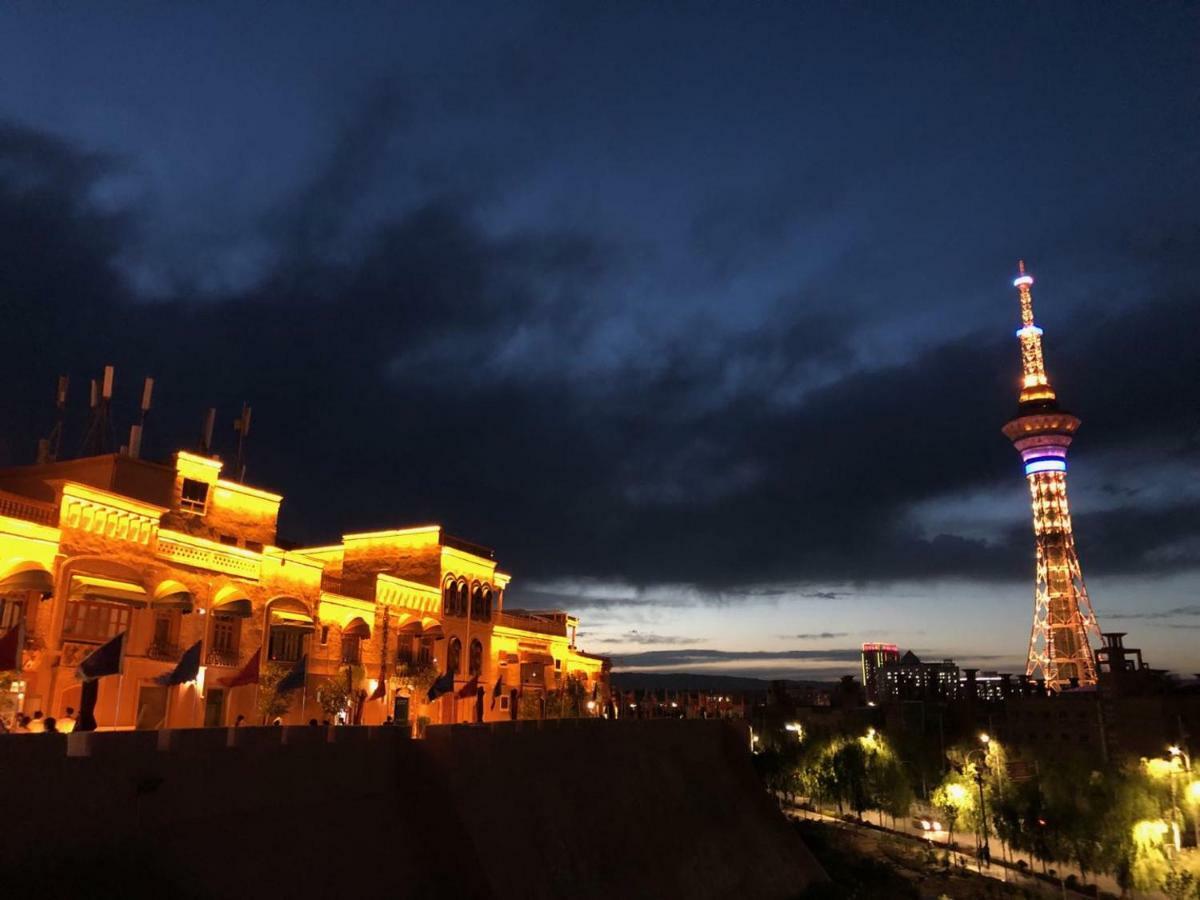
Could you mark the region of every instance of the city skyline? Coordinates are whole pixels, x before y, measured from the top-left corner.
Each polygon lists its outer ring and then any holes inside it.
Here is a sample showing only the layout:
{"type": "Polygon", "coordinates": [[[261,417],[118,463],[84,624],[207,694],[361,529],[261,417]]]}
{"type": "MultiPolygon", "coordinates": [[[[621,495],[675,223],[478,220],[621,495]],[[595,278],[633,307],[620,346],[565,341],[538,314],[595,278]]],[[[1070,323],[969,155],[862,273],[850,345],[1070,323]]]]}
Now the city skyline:
{"type": "Polygon", "coordinates": [[[312,543],[372,527],[396,510],[495,548],[513,572],[512,602],[577,611],[587,645],[626,668],[823,678],[858,670],[861,643],[876,640],[979,668],[1023,672],[1032,600],[1028,494],[1003,434],[1021,372],[1012,277],[1018,257],[1035,273],[1050,376],[1084,424],[1071,451],[1072,512],[1092,602],[1104,631],[1127,631],[1152,665],[1191,674],[1200,619],[1200,426],[1196,403],[1200,187],[1194,166],[1197,68],[1182,5],[1143,11],[1066,5],[900,14],[761,8],[693,15],[635,8],[576,16],[538,5],[480,13],[471,28],[431,11],[401,17],[376,9],[332,30],[317,10],[237,21],[196,10],[157,16],[0,11],[0,75],[12,88],[0,106],[0,302],[28,338],[13,350],[0,413],[0,466],[28,462],[50,423],[55,377],[72,376],[71,451],[82,441],[83,384],[108,362],[117,365],[118,426],[129,426],[143,375],[159,379],[144,454],[164,455],[199,431],[204,409],[218,407],[217,451],[230,460],[242,401],[255,407],[248,480],[285,494],[283,535],[312,543]]]}

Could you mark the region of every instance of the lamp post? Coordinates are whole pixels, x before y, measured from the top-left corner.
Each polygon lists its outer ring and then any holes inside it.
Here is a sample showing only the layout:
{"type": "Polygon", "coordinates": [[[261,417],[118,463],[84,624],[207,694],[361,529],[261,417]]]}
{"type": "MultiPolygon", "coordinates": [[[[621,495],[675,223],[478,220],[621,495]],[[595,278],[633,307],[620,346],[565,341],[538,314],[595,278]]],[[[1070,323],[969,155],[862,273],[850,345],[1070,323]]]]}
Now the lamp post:
{"type": "MultiPolygon", "coordinates": [[[[1193,812],[1193,827],[1196,846],[1200,851],[1200,781],[1188,783],[1187,790],[1189,805],[1195,805],[1193,812]]],[[[1191,762],[1190,755],[1185,747],[1178,745],[1172,745],[1168,749],[1173,760],[1181,759],[1183,763],[1183,771],[1191,775],[1191,762]]],[[[1177,772],[1173,764],[1171,772],[1171,776],[1173,811],[1177,822],[1183,817],[1178,805],[1177,772]]],[[[1179,825],[1176,829],[1177,849],[1178,845],[1179,825]]]]}
{"type": "Polygon", "coordinates": [[[982,838],[982,844],[980,850],[981,859],[986,860],[990,868],[990,856],[989,833],[987,822],[985,793],[984,792],[985,774],[990,770],[986,763],[986,756],[990,737],[985,733],[980,735],[980,740],[983,746],[970,751],[966,757],[968,763],[975,754],[981,755],[979,761],[976,765],[974,777],[978,788],[980,808],[980,826],[982,838]]]}

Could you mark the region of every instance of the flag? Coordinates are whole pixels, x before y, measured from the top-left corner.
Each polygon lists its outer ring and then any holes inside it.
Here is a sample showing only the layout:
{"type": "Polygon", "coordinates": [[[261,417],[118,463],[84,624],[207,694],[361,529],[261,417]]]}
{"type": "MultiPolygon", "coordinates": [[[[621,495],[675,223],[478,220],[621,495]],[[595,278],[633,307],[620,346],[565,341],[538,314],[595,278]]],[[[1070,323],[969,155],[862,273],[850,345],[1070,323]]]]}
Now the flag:
{"type": "Polygon", "coordinates": [[[472,698],[476,696],[478,688],[479,676],[475,674],[458,692],[456,697],[463,699],[472,698]]]}
{"type": "Polygon", "coordinates": [[[427,699],[431,702],[441,695],[453,690],[454,677],[452,672],[447,672],[433,682],[428,691],[427,699]]]}
{"type": "Polygon", "coordinates": [[[387,685],[386,673],[383,673],[380,678],[377,687],[368,700],[386,699],[387,685]]]}
{"type": "Polygon", "coordinates": [[[23,624],[17,624],[9,629],[0,640],[0,671],[18,671],[22,668],[23,624]]]}
{"type": "Polygon", "coordinates": [[[237,674],[218,679],[218,684],[227,688],[231,688],[252,683],[257,684],[260,680],[261,645],[251,657],[246,664],[237,674]]]}
{"type": "Polygon", "coordinates": [[[171,672],[162,674],[155,679],[157,684],[165,686],[173,686],[195,681],[199,674],[202,641],[198,641],[183,654],[175,667],[171,672]]]}
{"type": "Polygon", "coordinates": [[[96,731],[97,723],[94,712],[98,697],[99,682],[98,678],[83,682],[81,689],[80,707],[78,712],[76,724],[73,731],[77,732],[96,731]]]}
{"type": "Polygon", "coordinates": [[[492,691],[491,709],[495,709],[497,698],[501,697],[503,686],[503,677],[501,674],[497,679],[492,691]]]}
{"type": "Polygon", "coordinates": [[[127,632],[122,632],[91,653],[77,668],[75,674],[77,679],[87,681],[114,674],[118,674],[122,672],[124,643],[127,632]]]}
{"type": "Polygon", "coordinates": [[[283,694],[305,686],[307,654],[304,654],[293,667],[278,683],[275,690],[276,694],[283,694]]]}

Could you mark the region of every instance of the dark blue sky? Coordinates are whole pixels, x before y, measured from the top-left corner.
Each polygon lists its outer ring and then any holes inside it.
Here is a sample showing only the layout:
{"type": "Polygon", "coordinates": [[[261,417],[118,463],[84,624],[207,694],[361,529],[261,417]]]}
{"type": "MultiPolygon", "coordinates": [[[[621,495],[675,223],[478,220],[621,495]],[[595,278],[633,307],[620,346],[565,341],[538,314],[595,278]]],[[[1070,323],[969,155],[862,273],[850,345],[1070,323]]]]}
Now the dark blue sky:
{"type": "Polygon", "coordinates": [[[1021,660],[1031,611],[1032,540],[1018,459],[997,430],[1015,406],[1017,305],[1010,283],[1018,256],[1030,261],[1051,374],[1065,403],[1085,419],[1070,475],[1078,541],[1101,625],[1129,630],[1155,663],[1191,672],[1200,614],[1198,279],[1200,272],[1200,20],[1188,4],[700,4],[428,5],[227,4],[192,7],[13,4],[0,9],[0,302],[16,342],[0,407],[0,462],[25,462],[46,422],[53,377],[116,362],[131,402],[142,374],[160,378],[149,452],[191,441],[204,407],[218,405],[226,426],[245,399],[256,407],[250,479],[286,493],[284,530],[301,541],[430,519],[497,549],[520,601],[579,608],[593,645],[641,665],[765,672],[841,670],[863,639],[892,639],[923,653],[1013,668],[1021,660]]]}

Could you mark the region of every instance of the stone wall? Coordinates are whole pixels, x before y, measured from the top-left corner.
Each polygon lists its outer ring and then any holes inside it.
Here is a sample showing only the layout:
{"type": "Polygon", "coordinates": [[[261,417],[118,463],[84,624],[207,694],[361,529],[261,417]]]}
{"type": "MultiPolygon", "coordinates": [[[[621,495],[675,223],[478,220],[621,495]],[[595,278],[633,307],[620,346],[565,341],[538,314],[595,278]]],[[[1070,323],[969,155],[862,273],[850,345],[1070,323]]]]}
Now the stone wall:
{"type": "Polygon", "coordinates": [[[595,897],[784,898],[797,896],[808,882],[824,876],[753,777],[742,730],[726,722],[565,720],[430,728],[428,740],[412,741],[395,728],[255,728],[0,737],[0,782],[10,823],[0,847],[0,869],[14,895],[229,897],[264,895],[297,898],[364,895],[412,897],[595,897]]]}

